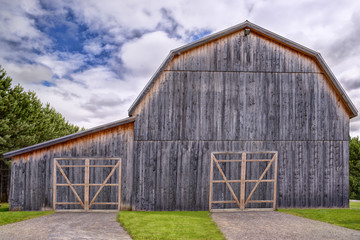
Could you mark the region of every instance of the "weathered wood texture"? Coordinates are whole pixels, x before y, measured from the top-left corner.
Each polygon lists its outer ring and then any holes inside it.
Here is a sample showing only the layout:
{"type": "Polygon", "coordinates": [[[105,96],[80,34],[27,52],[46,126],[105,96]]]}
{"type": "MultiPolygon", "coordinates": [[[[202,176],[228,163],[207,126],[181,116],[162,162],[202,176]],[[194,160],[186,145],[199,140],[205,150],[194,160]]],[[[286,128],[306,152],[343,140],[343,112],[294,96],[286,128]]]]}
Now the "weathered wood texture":
{"type": "MultiPolygon", "coordinates": [[[[48,209],[53,207],[53,159],[63,157],[117,157],[122,158],[122,191],[121,200],[123,209],[130,208],[133,173],[132,171],[133,123],[120,126],[96,133],[63,143],[58,144],[47,148],[20,155],[12,158],[10,198],[10,209],[35,210],[48,209]]],[[[103,181],[112,169],[93,168],[89,170],[91,176],[90,183],[97,183],[103,181]]],[[[84,168],[66,168],[65,172],[73,181],[73,183],[84,183],[84,168]]],[[[64,187],[58,191],[57,201],[62,202],[76,202],[75,197],[69,187],[64,187]]],[[[99,201],[109,201],[117,198],[117,191],[112,187],[106,187],[99,197],[99,201]]],[[[84,191],[84,187],[74,187],[83,200],[84,191]]],[[[95,195],[98,187],[90,187],[90,197],[95,195]]],[[[109,181],[109,183],[117,183],[118,174],[115,174],[109,181]]],[[[64,178],[58,174],[57,179],[58,183],[65,183],[64,178]]],[[[99,208],[107,209],[109,206],[100,206],[99,208]]],[[[80,164],[72,162],[67,164],[80,164]]],[[[93,164],[105,164],[101,162],[93,164]]]]}
{"type": "Polygon", "coordinates": [[[313,59],[254,33],[247,36],[241,31],[196,48],[177,56],[168,66],[134,111],[134,115],[138,115],[134,128],[134,205],[137,209],[156,210],[208,210],[209,173],[210,169],[210,153],[214,151],[279,151],[278,161],[277,207],[348,207],[348,160],[349,114],[325,75],[313,59]]]}
{"type": "MultiPolygon", "coordinates": [[[[136,141],[134,147],[136,151],[134,155],[138,162],[135,166],[134,187],[134,205],[137,209],[156,210],[208,210],[210,162],[211,152],[216,151],[279,151],[278,165],[277,200],[277,207],[347,207],[349,194],[348,183],[348,142],[344,141],[136,141]]],[[[224,195],[220,194],[216,200],[224,200],[231,199],[230,191],[224,195]]],[[[247,167],[247,171],[255,171],[254,175],[264,167],[258,169],[254,166],[247,167]]],[[[259,197],[268,195],[268,193],[261,193],[259,197]]],[[[246,187],[246,195],[248,196],[249,187],[246,187]]],[[[229,164],[228,171],[232,170],[229,164]]]]}

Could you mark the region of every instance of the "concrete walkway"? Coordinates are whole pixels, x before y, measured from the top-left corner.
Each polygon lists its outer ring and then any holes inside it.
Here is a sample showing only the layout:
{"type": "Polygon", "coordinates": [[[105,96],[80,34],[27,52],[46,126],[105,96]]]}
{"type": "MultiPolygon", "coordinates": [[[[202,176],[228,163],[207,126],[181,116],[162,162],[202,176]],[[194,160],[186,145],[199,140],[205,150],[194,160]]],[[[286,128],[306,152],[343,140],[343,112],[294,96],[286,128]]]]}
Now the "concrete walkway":
{"type": "Polygon", "coordinates": [[[117,213],[54,213],[56,214],[36,218],[8,225],[0,226],[0,239],[5,240],[9,239],[13,240],[28,239],[46,240],[51,239],[51,240],[90,239],[113,239],[115,240],[122,239],[126,240],[131,239],[127,232],[124,230],[116,220],[117,213]]]}
{"type": "Polygon", "coordinates": [[[360,231],[353,230],[317,221],[278,212],[266,211],[268,212],[239,212],[217,213],[213,213],[212,217],[228,240],[247,239],[253,239],[260,240],[265,239],[269,240],[276,239],[290,239],[294,240],[299,239],[312,239],[316,240],[323,239],[334,239],[360,240],[360,231]]]}

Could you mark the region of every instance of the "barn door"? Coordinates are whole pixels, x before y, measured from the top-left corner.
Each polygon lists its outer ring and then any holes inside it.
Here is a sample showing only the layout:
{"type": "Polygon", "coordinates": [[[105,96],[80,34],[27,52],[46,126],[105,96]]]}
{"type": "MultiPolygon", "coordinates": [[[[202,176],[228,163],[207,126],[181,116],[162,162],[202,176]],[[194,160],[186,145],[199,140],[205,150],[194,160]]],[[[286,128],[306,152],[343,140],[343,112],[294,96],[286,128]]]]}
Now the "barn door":
{"type": "Polygon", "coordinates": [[[276,209],[276,193],[277,171],[277,152],[213,152],[211,156],[210,183],[209,200],[209,211],[237,210],[254,209],[276,209]]]}
{"type": "Polygon", "coordinates": [[[119,211],[121,202],[121,158],[54,158],[54,164],[53,187],[53,206],[54,210],[78,210],[82,211],[105,210],[114,210],[119,211]]]}

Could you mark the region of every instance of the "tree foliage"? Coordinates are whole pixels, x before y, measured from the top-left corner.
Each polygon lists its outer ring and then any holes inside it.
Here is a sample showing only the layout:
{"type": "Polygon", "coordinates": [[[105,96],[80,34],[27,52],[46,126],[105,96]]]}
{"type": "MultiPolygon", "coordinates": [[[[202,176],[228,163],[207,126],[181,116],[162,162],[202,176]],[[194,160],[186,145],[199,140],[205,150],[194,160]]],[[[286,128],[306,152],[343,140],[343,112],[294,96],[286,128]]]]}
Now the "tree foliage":
{"type": "Polygon", "coordinates": [[[43,105],[32,90],[27,92],[19,85],[12,87],[12,80],[0,65],[0,157],[4,162],[5,160],[1,158],[3,153],[22,148],[31,145],[46,141],[79,131],[79,127],[70,123],[59,113],[48,103],[43,105]]]}
{"type": "Polygon", "coordinates": [[[349,178],[350,188],[350,199],[356,199],[360,200],[360,142],[359,137],[353,137],[355,138],[351,138],[349,145],[349,156],[350,174],[349,178]]]}

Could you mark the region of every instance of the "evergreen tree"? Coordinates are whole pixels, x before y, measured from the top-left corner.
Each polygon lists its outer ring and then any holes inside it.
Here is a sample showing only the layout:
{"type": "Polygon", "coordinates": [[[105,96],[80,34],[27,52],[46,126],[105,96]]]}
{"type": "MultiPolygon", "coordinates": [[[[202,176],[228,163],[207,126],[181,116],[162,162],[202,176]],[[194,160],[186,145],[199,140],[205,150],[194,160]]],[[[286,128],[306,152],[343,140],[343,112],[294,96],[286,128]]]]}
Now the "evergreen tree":
{"type": "Polygon", "coordinates": [[[25,92],[23,88],[19,85],[12,87],[12,80],[0,66],[0,159],[9,165],[9,161],[2,158],[3,153],[18,149],[35,144],[77,132],[79,131],[79,127],[72,124],[65,120],[65,118],[47,103],[44,107],[33,91],[25,92]]]}
{"type": "Polygon", "coordinates": [[[356,199],[360,200],[360,142],[359,137],[353,137],[355,138],[351,138],[349,145],[349,156],[350,174],[349,178],[350,188],[350,199],[356,199]]]}

